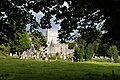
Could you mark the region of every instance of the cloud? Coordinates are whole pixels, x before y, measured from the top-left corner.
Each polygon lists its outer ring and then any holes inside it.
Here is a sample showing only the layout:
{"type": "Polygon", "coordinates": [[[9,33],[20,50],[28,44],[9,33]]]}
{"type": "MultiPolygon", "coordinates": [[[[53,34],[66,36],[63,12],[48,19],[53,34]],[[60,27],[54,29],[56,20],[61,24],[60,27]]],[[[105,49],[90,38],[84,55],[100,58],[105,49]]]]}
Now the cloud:
{"type": "MultiPolygon", "coordinates": [[[[31,10],[28,12],[32,13],[32,16],[33,14],[35,18],[36,16],[36,21],[39,22],[40,22],[40,19],[45,15],[41,12],[37,13],[31,10]]],[[[55,21],[55,16],[53,16],[53,18],[51,20],[52,29],[56,30],[56,31],[60,29],[60,25],[59,24],[55,24],[54,19],[55,21]]],[[[46,29],[39,28],[38,30],[44,34],[45,36],[46,34],[46,29]]],[[[28,31],[30,28],[30,24],[28,24],[26,30],[28,31]]]]}
{"type": "Polygon", "coordinates": [[[68,8],[69,8],[69,6],[67,2],[65,0],[62,6],[62,7],[65,6],[68,8]]]}
{"type": "Polygon", "coordinates": [[[33,14],[31,15],[34,15],[35,16],[37,21],[39,22],[40,20],[44,15],[41,11],[37,13],[32,10],[28,11],[33,14]]]}

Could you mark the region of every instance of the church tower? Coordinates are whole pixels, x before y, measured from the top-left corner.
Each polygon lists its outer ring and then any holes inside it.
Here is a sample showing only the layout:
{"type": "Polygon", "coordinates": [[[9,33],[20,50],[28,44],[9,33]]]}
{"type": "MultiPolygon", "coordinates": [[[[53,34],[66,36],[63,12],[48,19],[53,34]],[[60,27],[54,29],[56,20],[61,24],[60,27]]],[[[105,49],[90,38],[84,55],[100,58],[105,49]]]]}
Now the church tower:
{"type": "Polygon", "coordinates": [[[53,44],[57,44],[58,42],[58,31],[53,29],[47,29],[46,32],[47,45],[49,46],[51,43],[52,41],[53,44]]]}

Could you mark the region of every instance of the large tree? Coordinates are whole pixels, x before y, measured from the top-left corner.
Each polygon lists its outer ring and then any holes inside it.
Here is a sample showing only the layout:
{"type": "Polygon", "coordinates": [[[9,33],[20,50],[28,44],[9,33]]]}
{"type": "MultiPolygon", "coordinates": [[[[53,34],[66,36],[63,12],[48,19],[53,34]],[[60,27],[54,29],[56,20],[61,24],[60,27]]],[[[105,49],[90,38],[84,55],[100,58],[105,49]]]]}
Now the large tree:
{"type": "Polygon", "coordinates": [[[10,52],[14,53],[17,52],[22,52],[30,48],[31,46],[31,42],[30,42],[28,34],[25,32],[19,32],[15,34],[14,35],[13,37],[15,38],[13,40],[9,39],[8,45],[10,46],[10,52]]]}
{"type": "Polygon", "coordinates": [[[63,42],[68,39],[69,39],[70,35],[70,33],[75,31],[76,30],[80,31],[81,29],[91,27],[89,28],[94,28],[98,27],[98,23],[99,24],[102,22],[104,22],[104,24],[101,29],[105,31],[104,35],[102,39],[105,41],[115,43],[115,42],[120,40],[120,38],[115,36],[120,33],[119,31],[120,29],[119,27],[120,23],[120,7],[119,9],[120,1],[118,0],[2,0],[4,1],[0,1],[0,24],[1,28],[0,31],[2,35],[3,36],[4,36],[4,32],[1,30],[5,30],[7,27],[6,22],[8,17],[12,15],[11,14],[15,13],[14,15],[18,16],[16,14],[16,13],[20,13],[18,14],[23,17],[24,23],[26,24],[30,23],[31,25],[31,29],[37,28],[38,24],[35,20],[34,15],[33,17],[29,10],[33,10],[35,12],[39,12],[39,11],[43,12],[44,16],[41,18],[40,23],[41,28],[48,28],[52,27],[50,22],[52,17],[54,17],[51,15],[55,15],[56,19],[55,22],[58,23],[61,21],[60,24],[61,26],[59,39],[60,37],[63,42]],[[64,1],[68,3],[68,7],[64,6],[63,5],[64,1]]]}

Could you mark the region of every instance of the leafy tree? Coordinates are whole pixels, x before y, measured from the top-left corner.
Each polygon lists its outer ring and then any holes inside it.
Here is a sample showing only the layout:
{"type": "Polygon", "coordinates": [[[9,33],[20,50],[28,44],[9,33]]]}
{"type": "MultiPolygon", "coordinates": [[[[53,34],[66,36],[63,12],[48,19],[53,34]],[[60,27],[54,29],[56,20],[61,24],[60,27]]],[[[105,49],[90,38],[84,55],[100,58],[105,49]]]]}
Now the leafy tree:
{"type": "Polygon", "coordinates": [[[78,45],[85,45],[86,43],[86,41],[80,38],[82,37],[80,35],[79,38],[78,36],[74,42],[78,45]]]}
{"type": "Polygon", "coordinates": [[[79,52],[80,57],[80,61],[83,61],[83,56],[84,58],[85,52],[84,45],[81,45],[79,46],[80,50],[80,54],[79,52]]]}
{"type": "Polygon", "coordinates": [[[86,46],[85,51],[85,58],[86,62],[87,60],[91,60],[93,56],[94,52],[92,43],[90,43],[86,46]]]}
{"type": "Polygon", "coordinates": [[[7,47],[3,44],[1,45],[0,46],[0,54],[5,55],[3,56],[7,56],[10,51],[10,47],[8,45],[7,47]]]}
{"type": "MultiPolygon", "coordinates": [[[[12,17],[10,19],[14,19],[15,18],[13,15],[17,16],[18,18],[18,15],[22,17],[23,19],[23,23],[26,24],[31,24],[31,30],[38,27],[39,26],[42,28],[48,28],[52,27],[50,21],[54,14],[56,18],[55,22],[58,23],[60,22],[61,28],[59,32],[60,32],[59,38],[64,42],[66,40],[71,36],[70,33],[76,31],[74,30],[79,30],[79,34],[82,29],[84,29],[83,30],[87,28],[89,28],[88,27],[93,29],[99,26],[97,25],[99,24],[103,21],[104,25],[100,26],[101,30],[104,30],[105,32],[102,38],[105,42],[115,43],[116,41],[120,41],[120,38],[115,36],[120,33],[119,31],[120,29],[119,27],[120,23],[120,19],[119,12],[120,14],[120,9],[119,4],[120,6],[120,1],[118,0],[31,0],[33,1],[29,0],[2,0],[4,1],[0,1],[0,31],[3,37],[4,33],[7,37],[9,37],[7,33],[6,35],[6,29],[8,32],[8,26],[6,23],[8,19],[8,17],[12,17]],[[40,25],[37,23],[34,17],[30,12],[30,10],[34,10],[33,11],[38,13],[39,11],[43,12],[44,16],[41,19],[39,23],[40,23],[40,25]],[[68,3],[68,7],[64,6],[62,6],[65,1],[68,3]],[[10,15],[12,14],[12,16],[10,15]],[[60,21],[61,19],[61,23],[60,21]]],[[[1,41],[4,42],[5,40],[1,41]]],[[[83,32],[85,31],[81,31],[83,32]]]]}
{"type": "Polygon", "coordinates": [[[10,52],[14,53],[17,52],[22,52],[27,49],[30,48],[31,45],[28,34],[27,33],[25,28],[26,28],[25,24],[23,22],[23,18],[21,16],[17,17],[16,15],[12,15],[11,13],[11,16],[13,16],[11,20],[11,17],[8,18],[7,25],[10,25],[6,27],[8,28],[4,29],[7,31],[4,33],[7,37],[7,41],[6,42],[9,47],[10,45],[10,52]],[[9,36],[7,35],[10,34],[9,36]]]}
{"type": "Polygon", "coordinates": [[[46,44],[46,39],[44,35],[43,36],[42,32],[35,31],[30,33],[30,37],[32,42],[32,44],[34,44],[35,49],[38,50],[39,50],[41,46],[45,46],[46,44]]]}
{"type": "Polygon", "coordinates": [[[117,53],[120,51],[118,51],[116,46],[115,45],[111,45],[113,46],[109,47],[109,55],[111,58],[112,59],[113,57],[115,63],[116,62],[117,62],[119,54],[117,53]]]}
{"type": "Polygon", "coordinates": [[[27,49],[29,49],[31,45],[28,34],[25,32],[21,33],[16,33],[14,37],[15,37],[13,41],[11,40],[10,39],[8,44],[10,47],[10,51],[13,53],[18,52],[22,52],[27,49]]]}
{"type": "Polygon", "coordinates": [[[91,28],[87,28],[85,29],[81,29],[80,33],[81,37],[81,39],[85,40],[87,44],[92,43],[95,41],[99,41],[102,35],[102,32],[101,31],[94,28],[95,29],[91,28]]]}
{"type": "Polygon", "coordinates": [[[100,42],[98,41],[94,41],[93,44],[94,55],[96,55],[98,52],[98,50],[100,42]]]}
{"type": "Polygon", "coordinates": [[[108,56],[109,50],[109,45],[107,44],[99,44],[97,54],[95,55],[100,56],[108,56]]]}
{"type": "Polygon", "coordinates": [[[75,43],[73,42],[67,42],[68,46],[68,49],[73,49],[75,47],[75,43]]]}
{"type": "Polygon", "coordinates": [[[74,61],[78,61],[79,58],[80,60],[80,48],[76,46],[74,52],[74,61]]]}
{"type": "Polygon", "coordinates": [[[80,61],[83,61],[83,58],[85,54],[85,51],[86,41],[80,38],[82,37],[80,36],[78,37],[77,37],[75,41],[74,41],[78,47],[79,49],[79,53],[80,61]]]}

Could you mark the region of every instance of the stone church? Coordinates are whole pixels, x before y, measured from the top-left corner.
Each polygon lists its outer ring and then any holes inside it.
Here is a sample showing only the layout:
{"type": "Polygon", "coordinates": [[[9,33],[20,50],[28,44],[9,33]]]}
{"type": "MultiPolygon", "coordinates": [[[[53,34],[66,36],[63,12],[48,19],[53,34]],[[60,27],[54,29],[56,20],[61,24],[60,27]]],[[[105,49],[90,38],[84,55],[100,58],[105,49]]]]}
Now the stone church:
{"type": "Polygon", "coordinates": [[[68,44],[62,44],[59,42],[58,35],[58,31],[51,29],[47,29],[46,34],[47,43],[48,47],[47,46],[47,51],[48,55],[50,53],[56,53],[63,54],[63,55],[67,54],[68,50],[68,44]]]}

